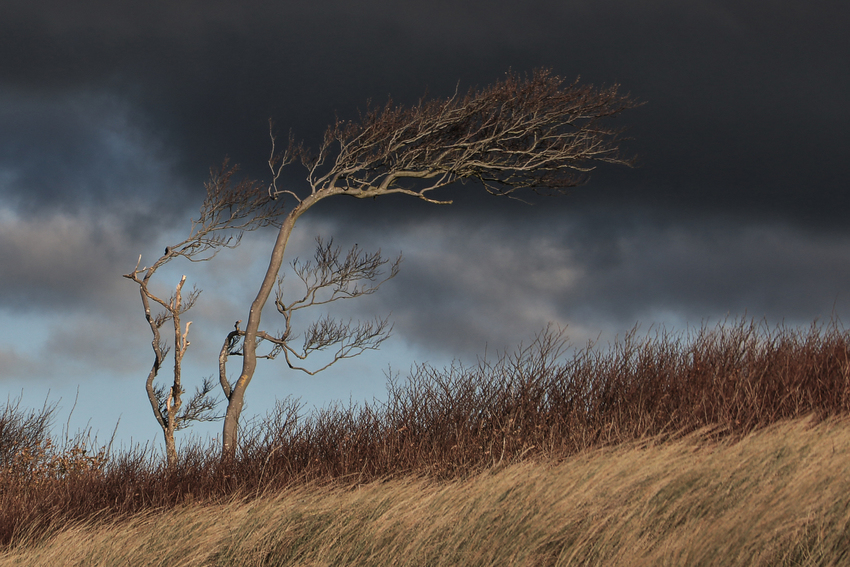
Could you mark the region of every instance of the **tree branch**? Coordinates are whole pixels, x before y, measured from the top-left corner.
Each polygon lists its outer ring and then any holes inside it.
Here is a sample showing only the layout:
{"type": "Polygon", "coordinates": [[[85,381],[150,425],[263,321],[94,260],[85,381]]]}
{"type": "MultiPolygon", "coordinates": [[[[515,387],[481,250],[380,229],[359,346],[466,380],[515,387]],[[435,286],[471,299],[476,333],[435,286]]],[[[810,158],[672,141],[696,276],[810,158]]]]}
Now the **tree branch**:
{"type": "Polygon", "coordinates": [[[452,201],[430,198],[428,193],[463,179],[479,180],[494,195],[509,195],[524,187],[555,194],[584,183],[595,161],[632,166],[632,160],[619,154],[620,131],[602,125],[600,121],[637,105],[626,95],[619,95],[617,86],[600,89],[574,82],[569,84],[546,70],[537,70],[527,80],[509,72],[503,81],[480,90],[471,89],[463,98],[456,94],[445,100],[421,100],[413,107],[396,106],[390,101],[382,108],[371,108],[357,121],[336,121],[326,132],[318,154],[310,155],[300,147],[294,152],[292,143],[278,164],[299,157],[307,169],[312,193],[323,192],[342,193],[361,198],[394,193],[408,194],[433,203],[448,203],[452,201]],[[432,180],[428,184],[404,183],[411,180],[432,180]]]}

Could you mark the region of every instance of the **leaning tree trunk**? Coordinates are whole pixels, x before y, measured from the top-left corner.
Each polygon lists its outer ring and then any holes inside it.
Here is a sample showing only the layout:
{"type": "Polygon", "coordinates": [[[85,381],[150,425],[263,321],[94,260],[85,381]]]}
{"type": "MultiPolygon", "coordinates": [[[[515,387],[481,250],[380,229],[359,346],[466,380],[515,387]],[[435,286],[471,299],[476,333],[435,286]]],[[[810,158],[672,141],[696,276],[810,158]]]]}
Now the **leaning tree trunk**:
{"type": "Polygon", "coordinates": [[[243,408],[245,392],[253,377],[257,362],[256,350],[258,333],[262,311],[276,284],[282,264],[287,243],[298,217],[325,195],[313,194],[302,201],[288,214],[279,231],[271,256],[269,265],[263,282],[255,299],[252,303],[245,331],[243,346],[243,362],[241,374],[230,394],[223,425],[222,442],[222,458],[226,460],[234,458],[237,449],[239,419],[243,408]]]}

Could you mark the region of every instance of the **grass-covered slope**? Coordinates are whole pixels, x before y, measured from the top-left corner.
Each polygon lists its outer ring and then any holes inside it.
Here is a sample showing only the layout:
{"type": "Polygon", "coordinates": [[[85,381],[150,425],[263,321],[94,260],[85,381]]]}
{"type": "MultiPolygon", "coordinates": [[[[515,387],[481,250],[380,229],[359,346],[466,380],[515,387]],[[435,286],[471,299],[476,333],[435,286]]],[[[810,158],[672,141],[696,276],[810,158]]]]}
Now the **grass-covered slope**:
{"type": "Polygon", "coordinates": [[[190,566],[223,565],[604,565],[608,566],[671,565],[845,565],[850,563],[850,421],[843,419],[818,423],[801,418],[759,431],[737,442],[708,440],[698,434],[676,441],[587,451],[556,464],[526,462],[481,473],[464,480],[445,481],[402,479],[344,488],[301,486],[247,501],[210,505],[193,504],[157,513],[144,513],[128,521],[73,527],[38,545],[19,547],[0,557],[0,565],[135,565],[190,566]]]}
{"type": "MultiPolygon", "coordinates": [[[[243,431],[237,458],[223,463],[214,444],[184,447],[177,465],[166,467],[160,455],[141,449],[110,453],[79,438],[56,444],[49,437],[52,407],[26,412],[12,404],[0,409],[0,553],[34,564],[75,562],[73,557],[55,561],[39,556],[43,542],[56,537],[52,549],[76,554],[85,551],[67,542],[104,539],[91,550],[129,554],[130,564],[160,564],[158,557],[174,557],[174,564],[263,564],[265,553],[279,554],[267,564],[278,564],[291,555],[303,564],[390,563],[428,564],[549,563],[571,558],[574,564],[637,564],[643,554],[648,564],[687,564],[777,563],[789,554],[788,564],[850,564],[844,553],[847,434],[850,415],[850,334],[837,324],[798,329],[741,322],[682,335],[654,334],[640,340],[634,333],[606,349],[589,346],[569,354],[561,334],[547,332],[513,355],[472,367],[419,367],[403,382],[391,381],[387,402],[330,408],[306,415],[293,399],[281,403],[274,414],[243,431]],[[78,534],[80,524],[94,526],[92,536],[78,534]],[[155,554],[133,559],[134,548],[155,554]]],[[[82,564],[128,564],[124,559],[84,560],[82,564]]]]}

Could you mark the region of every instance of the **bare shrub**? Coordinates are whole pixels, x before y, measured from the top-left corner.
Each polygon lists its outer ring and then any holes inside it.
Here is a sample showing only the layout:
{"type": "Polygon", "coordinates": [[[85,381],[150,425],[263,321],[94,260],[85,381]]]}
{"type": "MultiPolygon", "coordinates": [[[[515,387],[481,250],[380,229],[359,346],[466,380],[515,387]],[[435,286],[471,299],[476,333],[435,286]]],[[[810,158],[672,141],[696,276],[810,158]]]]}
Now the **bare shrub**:
{"type": "Polygon", "coordinates": [[[299,401],[287,397],[266,419],[244,427],[238,452],[232,461],[220,460],[215,440],[186,446],[170,467],[146,446],[103,455],[103,460],[88,461],[99,449],[81,455],[71,445],[57,452],[45,437],[52,407],[28,415],[14,407],[0,413],[0,451],[5,466],[28,459],[39,446],[52,450],[41,455],[70,467],[6,469],[0,489],[0,541],[8,543],[61,528],[69,522],[94,518],[113,519],[190,502],[248,498],[304,482],[349,485],[409,475],[443,479],[456,478],[528,459],[558,461],[585,450],[639,440],[663,441],[708,428],[706,435],[736,437],[783,420],[814,415],[816,420],[850,412],[850,334],[835,322],[798,329],[741,320],[680,335],[658,331],[639,338],[635,330],[604,350],[593,344],[571,352],[563,332],[549,329],[515,352],[469,367],[457,364],[443,369],[419,364],[405,380],[390,378],[387,401],[358,405],[334,405],[308,413],[299,401]],[[29,441],[28,450],[11,451],[6,443],[15,437],[29,441]]]}

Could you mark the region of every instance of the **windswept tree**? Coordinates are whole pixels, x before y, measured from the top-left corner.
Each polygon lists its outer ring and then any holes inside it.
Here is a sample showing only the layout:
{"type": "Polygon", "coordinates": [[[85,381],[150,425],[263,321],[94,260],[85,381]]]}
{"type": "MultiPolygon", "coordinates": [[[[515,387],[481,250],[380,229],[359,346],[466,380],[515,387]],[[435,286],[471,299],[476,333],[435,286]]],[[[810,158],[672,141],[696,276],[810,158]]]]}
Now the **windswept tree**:
{"type": "MultiPolygon", "coordinates": [[[[212,170],[206,186],[206,196],[197,219],[193,220],[188,236],[183,241],[166,247],[164,253],[149,266],[141,266],[141,255],[134,270],[124,276],[138,285],[146,321],[151,331],[154,360],[145,383],[147,397],[156,420],[163,431],[167,464],[171,467],[177,460],[175,433],[195,422],[222,419],[214,412],[219,400],[211,396],[216,384],[212,378],[205,379],[187,402],[183,400],[182,362],[190,344],[188,339],[191,321],[182,322],[183,315],[194,306],[202,291],[196,287],[184,295],[183,289],[188,277],[184,274],[168,298],[156,295],[151,285],[158,270],[173,260],[183,258],[192,262],[210,261],[222,248],[237,248],[245,232],[280,225],[280,219],[285,217],[284,200],[278,199],[264,186],[249,180],[234,182],[233,177],[238,170],[225,162],[220,169],[212,170]],[[172,348],[173,352],[173,369],[169,386],[155,382],[172,348]],[[164,334],[162,329],[168,322],[171,333],[164,334]]],[[[314,259],[305,261],[295,260],[292,266],[303,287],[300,295],[287,300],[284,295],[283,278],[278,278],[275,305],[284,318],[284,331],[274,334],[261,330],[256,331],[257,342],[266,342],[272,346],[262,354],[253,353],[256,358],[272,359],[282,354],[290,368],[314,375],[338,361],[378,347],[389,335],[391,328],[386,318],[357,323],[336,321],[327,316],[310,323],[302,334],[296,331],[293,316],[301,310],[374,293],[383,282],[397,275],[401,256],[392,261],[384,259],[379,252],[367,253],[355,245],[344,257],[332,241],[318,239],[314,259]],[[332,349],[330,359],[312,369],[303,364],[311,354],[332,349]],[[292,343],[301,336],[304,343],[296,349],[292,343]],[[389,272],[384,276],[384,267],[389,264],[389,272]]],[[[237,321],[233,330],[227,334],[219,356],[219,383],[227,401],[231,399],[234,390],[227,377],[227,363],[229,356],[243,356],[245,332],[237,321]]]]}
{"type": "Polygon", "coordinates": [[[134,270],[123,276],[138,284],[145,317],[151,331],[154,360],[145,384],[147,396],[154,415],[163,432],[168,466],[173,465],[177,459],[174,433],[195,421],[210,421],[220,418],[213,413],[218,402],[210,396],[215,387],[214,379],[205,379],[185,405],[183,400],[182,361],[190,343],[188,337],[191,322],[181,323],[181,318],[195,303],[201,292],[197,287],[184,295],[183,288],[187,278],[184,274],[169,297],[159,297],[151,289],[152,278],[160,268],[177,258],[184,258],[196,263],[209,260],[223,248],[236,248],[245,232],[273,225],[283,213],[279,203],[272,201],[265,187],[250,181],[232,182],[238,168],[228,167],[226,161],[220,169],[212,170],[206,186],[206,196],[197,219],[193,220],[189,236],[181,242],[167,247],[162,255],[149,266],[141,266],[141,255],[134,270]],[[171,384],[167,386],[155,382],[168,354],[172,347],[174,352],[171,384]],[[173,336],[170,342],[161,330],[169,321],[173,336]],[[153,312],[157,305],[160,311],[153,312]]]}
{"type": "MultiPolygon", "coordinates": [[[[335,348],[333,362],[377,346],[388,333],[386,320],[355,326],[326,318],[307,329],[301,350],[291,348],[290,317],[296,309],[316,304],[320,289],[339,299],[373,292],[380,283],[377,269],[386,262],[379,255],[370,257],[355,249],[343,261],[331,246],[320,243],[315,261],[300,276],[308,291],[304,298],[288,304],[282,301],[280,272],[289,238],[299,217],[324,198],[343,195],[360,199],[402,193],[434,204],[450,204],[451,200],[435,197],[435,190],[467,181],[479,181],[492,195],[513,196],[524,188],[549,196],[584,183],[597,162],[630,166],[631,160],[619,155],[619,131],[603,125],[603,120],[635,105],[629,97],[618,93],[618,87],[599,89],[576,82],[568,83],[544,69],[524,78],[512,73],[493,85],[443,99],[423,99],[411,107],[391,103],[370,109],[356,121],[337,121],[327,129],[318,151],[314,153],[290,139],[287,148],[278,154],[273,133],[269,165],[273,174],[267,196],[285,205],[266,273],[249,310],[244,330],[237,324],[223,344],[220,361],[220,378],[228,403],[223,425],[222,457],[233,458],[237,445],[238,427],[246,392],[256,370],[258,358],[275,356],[282,351],[291,367],[306,370],[299,362],[313,351],[335,348]],[[261,329],[262,311],[276,289],[275,306],[286,322],[286,330],[274,336],[261,329]],[[308,170],[304,190],[284,188],[278,184],[284,167],[297,160],[308,170]],[[226,360],[232,353],[242,356],[242,370],[232,386],[226,376],[226,360]],[[266,354],[258,354],[258,346],[267,341],[272,347],[266,354]]],[[[398,266],[393,264],[390,278],[398,266]]]]}

